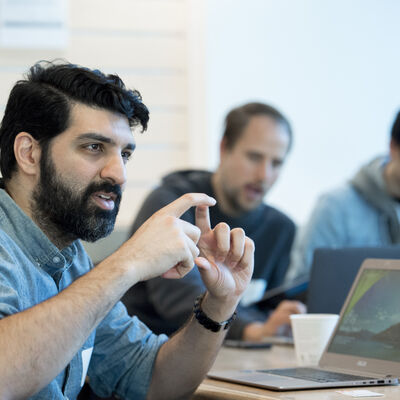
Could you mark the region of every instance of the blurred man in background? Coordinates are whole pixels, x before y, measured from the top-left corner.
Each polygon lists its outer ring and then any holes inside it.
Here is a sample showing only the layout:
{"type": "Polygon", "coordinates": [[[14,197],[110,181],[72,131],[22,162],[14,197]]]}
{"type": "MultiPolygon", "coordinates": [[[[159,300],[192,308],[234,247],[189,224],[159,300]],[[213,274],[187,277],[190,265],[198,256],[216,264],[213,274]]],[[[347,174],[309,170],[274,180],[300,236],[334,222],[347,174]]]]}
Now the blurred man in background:
{"type": "Polygon", "coordinates": [[[400,245],[400,225],[399,221],[400,211],[400,113],[398,113],[392,127],[389,154],[375,158],[359,170],[354,177],[342,186],[323,195],[319,198],[308,222],[297,238],[293,251],[290,268],[287,275],[288,281],[307,275],[310,271],[314,250],[318,248],[368,247],[400,245]]]}
{"type": "MultiPolygon", "coordinates": [[[[203,192],[217,199],[217,205],[210,210],[210,219],[213,226],[223,221],[232,227],[244,229],[246,233],[255,243],[255,267],[252,282],[242,301],[237,317],[228,334],[228,338],[258,341],[263,337],[278,334],[281,328],[287,327],[290,314],[304,311],[302,303],[294,301],[282,301],[274,311],[267,307],[260,307],[257,303],[262,297],[266,289],[274,288],[280,285],[284,278],[289,262],[289,256],[295,232],[295,225],[286,215],[263,202],[264,196],[277,180],[292,143],[292,132],[288,120],[276,109],[268,105],[260,103],[249,103],[231,110],[226,118],[225,130],[220,146],[220,163],[218,169],[214,172],[191,170],[175,172],[164,177],[160,186],[153,191],[144,202],[134,222],[132,232],[133,234],[147,218],[159,209],[185,193],[192,192],[203,192]]],[[[198,271],[194,270],[178,282],[159,278],[139,283],[128,291],[123,300],[131,315],[137,315],[156,332],[170,334],[177,330],[190,313],[194,299],[205,290],[198,271]]],[[[184,220],[194,223],[194,213],[190,211],[181,216],[184,220]]]]}

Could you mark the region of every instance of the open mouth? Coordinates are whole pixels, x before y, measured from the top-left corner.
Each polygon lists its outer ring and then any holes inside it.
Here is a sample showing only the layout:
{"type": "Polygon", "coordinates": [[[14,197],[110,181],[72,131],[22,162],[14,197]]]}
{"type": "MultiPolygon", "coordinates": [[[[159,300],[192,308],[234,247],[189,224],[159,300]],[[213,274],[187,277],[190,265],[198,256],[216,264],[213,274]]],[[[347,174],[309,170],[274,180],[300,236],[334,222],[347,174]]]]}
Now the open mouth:
{"type": "Polygon", "coordinates": [[[249,184],[250,185],[246,185],[245,188],[246,196],[251,199],[255,199],[254,200],[264,196],[265,191],[264,190],[261,186],[257,185],[253,185],[249,184]]]}
{"type": "Polygon", "coordinates": [[[113,193],[95,192],[92,196],[93,199],[97,205],[101,208],[105,210],[113,210],[115,206],[115,201],[117,197],[117,195],[113,193]]]}

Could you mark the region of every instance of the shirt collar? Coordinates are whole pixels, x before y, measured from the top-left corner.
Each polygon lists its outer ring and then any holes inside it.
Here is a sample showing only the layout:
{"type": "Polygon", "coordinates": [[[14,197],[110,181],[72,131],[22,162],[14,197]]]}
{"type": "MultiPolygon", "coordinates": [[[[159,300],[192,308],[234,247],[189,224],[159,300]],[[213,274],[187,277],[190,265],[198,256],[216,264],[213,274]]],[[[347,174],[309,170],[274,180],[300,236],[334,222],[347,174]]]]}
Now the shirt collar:
{"type": "Polygon", "coordinates": [[[28,258],[36,265],[44,269],[48,273],[52,275],[62,268],[68,268],[72,263],[73,258],[77,252],[76,241],[69,246],[60,251],[48,238],[38,226],[25,213],[8,194],[4,189],[0,189],[0,222],[2,230],[22,249],[28,258]]]}

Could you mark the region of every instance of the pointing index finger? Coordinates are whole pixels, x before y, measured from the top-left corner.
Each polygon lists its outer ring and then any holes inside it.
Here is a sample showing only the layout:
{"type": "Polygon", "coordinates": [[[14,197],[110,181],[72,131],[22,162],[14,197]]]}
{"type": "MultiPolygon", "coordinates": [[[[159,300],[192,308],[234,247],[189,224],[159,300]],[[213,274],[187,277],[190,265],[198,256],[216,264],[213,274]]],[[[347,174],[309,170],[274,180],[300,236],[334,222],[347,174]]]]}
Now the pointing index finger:
{"type": "Polygon", "coordinates": [[[174,216],[178,218],[193,206],[205,206],[207,208],[216,204],[216,200],[213,198],[203,193],[187,193],[177,199],[166,206],[160,211],[167,214],[174,216]]]}
{"type": "Polygon", "coordinates": [[[202,234],[207,233],[211,228],[209,212],[209,207],[207,206],[200,205],[196,207],[195,218],[195,223],[196,225],[200,230],[202,234]]]}

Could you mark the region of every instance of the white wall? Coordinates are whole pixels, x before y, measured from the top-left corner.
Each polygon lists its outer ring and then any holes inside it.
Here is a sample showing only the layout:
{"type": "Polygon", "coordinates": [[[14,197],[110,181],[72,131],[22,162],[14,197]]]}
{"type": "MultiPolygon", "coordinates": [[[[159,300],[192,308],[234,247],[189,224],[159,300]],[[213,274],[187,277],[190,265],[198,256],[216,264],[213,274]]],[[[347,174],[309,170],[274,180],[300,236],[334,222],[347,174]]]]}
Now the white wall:
{"type": "Polygon", "coordinates": [[[221,134],[223,117],[230,108],[244,102],[256,100],[268,102],[276,106],[289,117],[294,129],[294,147],[280,180],[266,199],[288,213],[299,223],[304,223],[318,194],[349,178],[359,166],[378,153],[385,152],[388,146],[389,130],[395,112],[400,106],[400,53],[398,49],[400,36],[400,2],[395,0],[217,0],[207,0],[204,29],[206,34],[205,57],[205,99],[208,152],[204,155],[204,164],[214,168],[217,162],[218,142],[221,134]]]}

